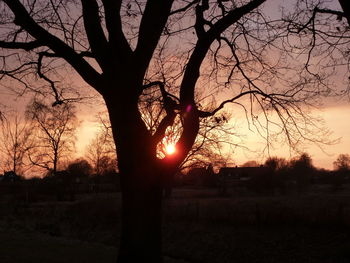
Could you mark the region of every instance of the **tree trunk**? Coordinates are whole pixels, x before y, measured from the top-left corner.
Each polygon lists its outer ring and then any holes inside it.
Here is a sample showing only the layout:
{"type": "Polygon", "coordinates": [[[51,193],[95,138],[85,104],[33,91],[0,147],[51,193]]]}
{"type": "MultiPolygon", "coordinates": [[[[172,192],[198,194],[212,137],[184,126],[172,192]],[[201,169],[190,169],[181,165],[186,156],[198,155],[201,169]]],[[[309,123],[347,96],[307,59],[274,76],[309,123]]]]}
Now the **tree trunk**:
{"type": "Polygon", "coordinates": [[[160,180],[152,180],[160,177],[159,172],[154,171],[153,174],[148,174],[147,171],[153,172],[149,168],[150,164],[140,164],[139,174],[124,174],[121,170],[122,204],[122,225],[120,247],[117,263],[136,262],[143,262],[162,263],[162,241],[161,237],[162,215],[162,188],[160,180]]]}
{"type": "MultiPolygon", "coordinates": [[[[111,98],[116,98],[112,95],[105,97],[111,123],[114,139],[116,143],[122,195],[122,222],[120,246],[117,263],[142,262],[162,263],[162,242],[161,238],[162,214],[162,172],[159,166],[159,162],[156,156],[156,148],[149,132],[143,122],[137,106],[137,100],[130,100],[127,96],[112,102],[111,98]]],[[[133,86],[129,82],[121,86],[133,86]]]]}
{"type": "Polygon", "coordinates": [[[349,26],[350,26],[350,4],[348,0],[339,0],[339,2],[343,10],[345,18],[346,18],[349,26]]]}

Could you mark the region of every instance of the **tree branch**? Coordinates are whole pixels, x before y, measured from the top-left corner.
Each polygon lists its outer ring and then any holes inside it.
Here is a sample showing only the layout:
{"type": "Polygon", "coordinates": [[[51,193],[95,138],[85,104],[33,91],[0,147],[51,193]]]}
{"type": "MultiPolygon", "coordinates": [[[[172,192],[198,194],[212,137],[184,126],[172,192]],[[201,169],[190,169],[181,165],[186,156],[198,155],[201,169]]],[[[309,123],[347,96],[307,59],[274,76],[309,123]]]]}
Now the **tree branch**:
{"type": "Polygon", "coordinates": [[[226,104],[235,102],[238,99],[246,95],[257,94],[259,94],[265,97],[268,97],[268,95],[257,90],[248,90],[250,91],[242,92],[238,95],[230,99],[224,101],[220,103],[220,104],[217,108],[210,112],[201,111],[197,111],[199,112],[199,117],[204,118],[208,117],[213,116],[219,111],[224,108],[224,107],[226,104]]]}
{"type": "Polygon", "coordinates": [[[199,3],[201,1],[199,0],[195,0],[193,1],[188,3],[188,4],[181,8],[179,8],[173,11],[171,11],[170,15],[171,15],[187,11],[190,8],[195,4],[199,3]]]}
{"type": "Polygon", "coordinates": [[[201,36],[198,36],[198,40],[196,45],[187,65],[182,82],[180,92],[180,97],[181,103],[183,107],[187,107],[187,105],[192,105],[194,108],[194,91],[197,81],[199,77],[199,73],[200,67],[211,45],[216,38],[230,26],[236,22],[244,16],[259,6],[267,0],[251,0],[248,4],[234,9],[230,11],[224,16],[211,26],[209,30],[205,32],[201,31],[201,36]]]}
{"type": "Polygon", "coordinates": [[[204,25],[209,23],[204,18],[204,13],[209,7],[208,0],[204,1],[203,1],[202,5],[197,5],[195,9],[196,13],[196,21],[194,27],[198,38],[200,38],[204,37],[206,32],[204,28],[204,25]]]}
{"type": "Polygon", "coordinates": [[[172,126],[176,117],[177,113],[175,112],[178,107],[178,105],[176,101],[171,98],[172,97],[176,99],[178,102],[178,99],[173,95],[167,92],[164,87],[164,83],[160,81],[155,81],[144,85],[143,88],[146,89],[153,86],[159,86],[159,88],[161,92],[163,100],[163,107],[165,110],[167,115],[161,120],[152,138],[154,140],[155,144],[157,144],[162,140],[165,135],[166,129],[170,126],[172,126]]]}
{"type": "Polygon", "coordinates": [[[148,0],[145,9],[144,13],[142,17],[140,26],[139,31],[138,42],[135,51],[135,62],[139,64],[139,69],[142,76],[146,70],[148,66],[154,51],[158,43],[160,37],[163,31],[169,15],[173,1],[174,0],[165,0],[161,1],[155,0],[148,0]]]}
{"type": "Polygon", "coordinates": [[[203,17],[203,13],[206,9],[209,1],[203,1],[203,7],[197,10],[196,14],[197,16],[196,22],[197,26],[196,31],[199,32],[198,39],[194,49],[189,59],[180,88],[180,102],[183,120],[183,131],[176,145],[178,151],[177,156],[173,161],[178,164],[182,162],[190,150],[195,141],[199,128],[199,118],[202,113],[198,111],[194,99],[194,92],[200,72],[200,67],[212,43],[216,39],[228,28],[244,16],[264,3],[267,0],[252,0],[249,3],[230,11],[215,23],[213,24],[209,24],[210,28],[206,32],[204,29],[204,23],[206,23],[203,17]]]}
{"type": "Polygon", "coordinates": [[[167,114],[161,121],[156,131],[152,137],[153,141],[157,144],[164,138],[165,134],[167,128],[173,125],[176,115],[177,114],[173,111],[168,113],[167,114]]]}
{"type": "Polygon", "coordinates": [[[40,52],[39,54],[38,61],[37,72],[40,78],[44,79],[46,81],[50,84],[50,86],[54,93],[55,99],[56,100],[53,105],[57,105],[62,104],[63,101],[62,101],[55,85],[55,82],[46,76],[42,71],[42,61],[44,57],[45,56],[49,57],[53,57],[56,55],[46,52],[40,52]]]}
{"type": "Polygon", "coordinates": [[[29,51],[39,47],[43,46],[40,41],[36,40],[29,42],[12,42],[0,41],[0,48],[15,49],[23,49],[27,51],[29,51]]]}
{"type": "Polygon", "coordinates": [[[344,11],[343,16],[346,17],[346,18],[348,22],[349,27],[350,25],[350,5],[348,0],[339,0],[339,2],[343,10],[344,11]]]}
{"type": "Polygon", "coordinates": [[[101,25],[100,20],[99,11],[99,7],[96,0],[82,0],[83,18],[86,34],[88,38],[92,53],[95,54],[96,59],[100,66],[104,71],[108,71],[108,68],[110,68],[109,57],[108,52],[109,54],[109,47],[101,25]]]}
{"type": "Polygon", "coordinates": [[[101,0],[104,6],[105,16],[106,27],[109,34],[109,40],[110,50],[115,58],[122,62],[128,60],[132,54],[132,50],[122,30],[122,25],[120,13],[121,6],[122,0],[101,0]]]}
{"type": "Polygon", "coordinates": [[[47,46],[54,51],[57,56],[65,59],[81,76],[87,83],[94,87],[97,91],[101,92],[100,87],[100,83],[101,77],[99,73],[91,66],[78,54],[70,47],[57,37],[53,35],[46,30],[33,20],[23,5],[19,0],[2,0],[10,9],[14,13],[15,17],[14,23],[20,26],[24,29],[33,37],[44,45],[47,46]]]}

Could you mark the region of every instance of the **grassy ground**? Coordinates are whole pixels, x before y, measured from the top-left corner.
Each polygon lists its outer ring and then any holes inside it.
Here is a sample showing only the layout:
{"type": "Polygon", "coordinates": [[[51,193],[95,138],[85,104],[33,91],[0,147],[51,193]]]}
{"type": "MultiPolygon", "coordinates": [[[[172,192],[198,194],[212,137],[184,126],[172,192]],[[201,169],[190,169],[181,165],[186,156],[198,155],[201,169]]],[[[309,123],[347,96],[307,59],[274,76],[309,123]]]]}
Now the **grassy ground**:
{"type": "Polygon", "coordinates": [[[350,262],[350,238],[349,231],[345,232],[338,229],[332,229],[296,226],[292,227],[266,227],[260,228],[244,226],[245,227],[239,227],[224,225],[209,225],[196,224],[192,225],[182,226],[177,225],[172,227],[171,231],[175,231],[182,234],[182,240],[172,238],[170,231],[165,235],[165,250],[168,255],[179,256],[190,262],[214,262],[227,263],[231,262],[246,263],[271,263],[275,262],[294,263],[306,262],[315,263],[346,263],[350,262]]]}
{"type": "MultiPolygon", "coordinates": [[[[116,247],[104,245],[99,243],[85,242],[77,240],[71,240],[64,238],[53,237],[47,234],[38,233],[30,231],[20,231],[12,229],[8,229],[0,228],[0,262],[3,263],[103,263],[116,263],[117,251],[116,247]]],[[[165,263],[186,263],[185,261],[167,257],[165,257],[165,263]]]]}
{"type": "MultiPolygon", "coordinates": [[[[303,195],[262,197],[258,196],[244,196],[218,197],[214,190],[187,190],[176,190],[173,197],[164,201],[164,224],[163,228],[165,263],[191,262],[218,263],[232,262],[239,263],[271,263],[275,262],[292,263],[296,262],[325,263],[350,263],[350,194],[346,192],[336,194],[308,193],[303,195]]],[[[53,203],[41,203],[9,205],[0,204],[0,262],[10,263],[33,262],[53,263],[88,262],[115,262],[119,237],[120,217],[120,199],[117,194],[106,195],[86,196],[75,202],[53,203]]]]}
{"type": "Polygon", "coordinates": [[[5,263],[70,263],[77,262],[82,263],[115,262],[117,252],[116,248],[94,243],[75,241],[54,237],[47,235],[38,233],[18,231],[6,229],[0,229],[0,262],[5,263]]]}

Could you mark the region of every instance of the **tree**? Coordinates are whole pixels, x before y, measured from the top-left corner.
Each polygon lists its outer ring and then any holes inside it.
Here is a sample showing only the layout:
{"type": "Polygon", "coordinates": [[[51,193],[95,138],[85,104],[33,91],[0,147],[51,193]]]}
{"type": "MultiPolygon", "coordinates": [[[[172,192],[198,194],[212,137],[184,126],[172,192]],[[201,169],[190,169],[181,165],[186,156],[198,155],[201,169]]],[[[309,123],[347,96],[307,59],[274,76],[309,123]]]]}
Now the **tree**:
{"type": "Polygon", "coordinates": [[[273,157],[268,157],[264,164],[264,167],[267,167],[269,171],[267,176],[265,175],[270,181],[271,190],[273,191],[277,188],[279,188],[280,193],[285,194],[287,189],[286,189],[289,170],[290,169],[289,164],[289,163],[285,158],[273,157]]]}
{"type": "Polygon", "coordinates": [[[341,189],[342,186],[345,182],[346,177],[349,175],[350,167],[350,158],[349,154],[339,154],[339,155],[334,163],[333,162],[335,172],[334,172],[332,177],[331,180],[333,191],[335,192],[341,189]]]}
{"type": "Polygon", "coordinates": [[[313,169],[314,169],[314,167],[312,163],[312,159],[310,155],[307,153],[303,153],[291,160],[291,167],[293,167],[298,170],[307,172],[313,169]]]}
{"type": "Polygon", "coordinates": [[[312,159],[310,155],[306,153],[303,153],[296,157],[290,161],[290,166],[292,174],[296,181],[298,189],[299,194],[300,193],[306,189],[309,185],[311,181],[311,178],[312,174],[315,170],[315,169],[312,163],[312,159]]]}
{"type": "Polygon", "coordinates": [[[329,1],[319,0],[321,1],[305,0],[307,1],[296,1],[294,11],[289,14],[284,18],[287,23],[286,32],[295,40],[288,43],[285,43],[291,53],[297,54],[303,65],[300,69],[300,74],[305,75],[313,75],[317,77],[316,85],[340,85],[340,80],[349,87],[335,90],[329,89],[328,93],[336,92],[336,94],[346,95],[350,92],[348,74],[338,73],[344,71],[348,73],[349,65],[349,51],[350,37],[350,6],[347,0],[329,1]],[[335,8],[339,4],[341,9],[335,8]]]}
{"type": "Polygon", "coordinates": [[[2,166],[4,170],[8,171],[12,171],[18,175],[23,175],[23,172],[25,172],[25,167],[28,168],[25,161],[27,152],[33,147],[33,140],[32,127],[30,127],[29,123],[19,117],[18,113],[10,113],[6,116],[3,114],[0,115],[0,127],[1,133],[0,140],[1,144],[0,146],[0,150],[2,154],[2,166]]]}
{"type": "Polygon", "coordinates": [[[273,172],[278,172],[287,168],[288,166],[288,161],[284,158],[274,157],[270,157],[265,161],[264,166],[268,168],[273,172]]]}
{"type": "Polygon", "coordinates": [[[18,83],[15,87],[40,91],[45,87],[52,90],[55,98],[54,105],[60,105],[66,99],[60,91],[59,80],[62,80],[63,64],[67,72],[75,72],[102,96],[107,106],[117,152],[123,200],[122,213],[122,230],[118,262],[162,262],[161,251],[161,203],[163,183],[176,171],[191,150],[197,136],[201,119],[213,117],[229,104],[242,106],[248,120],[269,142],[271,133],[285,134],[289,144],[294,145],[309,138],[314,122],[306,113],[306,109],[300,105],[312,105],[314,100],[330,88],[326,85],[316,85],[321,80],[309,72],[299,75],[298,58],[284,54],[280,38],[287,38],[285,31],[285,21],[272,21],[262,13],[260,7],[268,0],[226,1],[193,0],[189,1],[174,0],[116,1],[107,0],[61,1],[37,1],[1,0],[1,23],[5,31],[1,36],[0,45],[2,49],[2,85],[12,86],[13,81],[18,83]],[[165,112],[154,129],[148,128],[140,111],[140,104],[155,86],[161,97],[161,104],[165,112]],[[158,158],[158,146],[177,117],[181,121],[181,133],[176,142],[176,154],[167,154],[162,158],[158,158]],[[206,99],[199,104],[196,89],[206,95],[206,99]],[[30,76],[30,72],[41,79],[36,82],[30,76]],[[214,97],[218,99],[214,106],[209,100],[214,97]]]}
{"type": "Polygon", "coordinates": [[[98,113],[98,121],[100,125],[100,129],[90,143],[86,148],[86,157],[92,164],[96,175],[103,175],[117,170],[117,166],[116,159],[117,161],[115,144],[111,130],[111,126],[108,117],[105,112],[98,113]]]}
{"type": "Polygon", "coordinates": [[[262,165],[260,164],[256,161],[254,160],[250,160],[252,161],[248,161],[241,165],[241,167],[258,167],[262,165]]]}
{"type": "Polygon", "coordinates": [[[78,159],[73,162],[72,162],[68,165],[67,170],[70,174],[71,175],[78,177],[85,177],[91,175],[92,169],[92,168],[88,161],[84,159],[78,159]]]}
{"type": "MultiPolygon", "coordinates": [[[[86,148],[86,158],[91,162],[93,166],[94,172],[97,175],[102,175],[109,171],[110,167],[109,163],[110,163],[114,160],[116,160],[115,151],[113,152],[114,149],[109,147],[111,146],[106,142],[106,136],[102,132],[98,132],[95,137],[86,148]]],[[[115,166],[113,170],[116,170],[116,165],[112,165],[115,166]]]]}
{"type": "Polygon", "coordinates": [[[57,172],[59,161],[74,150],[75,133],[78,123],[75,114],[75,109],[71,104],[63,103],[54,107],[49,106],[44,103],[34,99],[27,107],[26,114],[27,119],[32,122],[32,129],[36,139],[35,147],[32,147],[28,152],[28,156],[31,163],[36,166],[44,169],[53,174],[57,172]]]}
{"type": "Polygon", "coordinates": [[[339,155],[336,160],[336,161],[333,162],[334,168],[335,170],[342,171],[346,171],[350,170],[350,158],[349,154],[339,154],[339,155]]]}
{"type": "MultiPolygon", "coordinates": [[[[240,146],[238,141],[239,135],[234,132],[235,128],[233,124],[229,123],[231,116],[228,112],[221,112],[221,114],[200,119],[199,122],[198,134],[192,147],[184,160],[180,165],[179,170],[184,171],[194,167],[206,167],[211,164],[215,164],[222,165],[224,161],[222,150],[224,147],[233,149],[240,146]]],[[[156,131],[161,121],[167,114],[162,102],[163,98],[162,91],[159,92],[158,87],[150,87],[141,99],[139,106],[142,118],[148,129],[152,134],[156,131]]],[[[173,124],[167,128],[162,140],[157,144],[157,149],[158,158],[164,158],[168,153],[173,154],[177,151],[175,145],[182,133],[182,122],[180,118],[175,118],[173,124]]],[[[205,103],[205,98],[200,94],[196,94],[198,104],[205,103]]],[[[169,86],[167,92],[176,93],[175,87],[169,86]]],[[[100,119],[104,127],[110,127],[101,117],[100,119]]],[[[171,100],[178,100],[175,96],[171,100]]],[[[174,101],[171,103],[177,103],[174,101]]]]}

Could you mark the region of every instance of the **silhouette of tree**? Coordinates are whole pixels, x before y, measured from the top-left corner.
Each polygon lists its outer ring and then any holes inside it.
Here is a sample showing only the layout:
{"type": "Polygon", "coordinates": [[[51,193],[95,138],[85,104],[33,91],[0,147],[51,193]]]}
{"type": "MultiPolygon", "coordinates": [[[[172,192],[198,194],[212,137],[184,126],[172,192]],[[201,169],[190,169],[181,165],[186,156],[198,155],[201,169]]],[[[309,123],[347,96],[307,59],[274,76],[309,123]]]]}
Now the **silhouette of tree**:
{"type": "Polygon", "coordinates": [[[15,113],[9,113],[5,116],[3,113],[0,118],[0,128],[1,132],[0,139],[0,148],[2,163],[1,161],[2,168],[6,171],[13,171],[15,174],[20,175],[25,172],[25,170],[30,168],[30,165],[25,161],[27,152],[33,147],[33,139],[32,128],[27,121],[19,117],[19,115],[16,111],[15,113]]]}
{"type": "Polygon", "coordinates": [[[53,107],[49,106],[43,102],[34,99],[27,107],[26,112],[26,118],[32,122],[32,131],[35,136],[35,146],[28,151],[28,157],[30,161],[34,166],[45,169],[51,173],[55,174],[58,169],[59,161],[74,150],[75,137],[75,133],[78,123],[75,114],[75,108],[70,104],[65,103],[53,107]]]}
{"type": "Polygon", "coordinates": [[[284,158],[274,157],[270,157],[265,161],[264,166],[270,169],[274,172],[278,172],[282,170],[287,168],[289,164],[288,165],[288,161],[284,158]]]}
{"type": "Polygon", "coordinates": [[[333,162],[334,168],[336,170],[342,170],[346,171],[350,170],[350,158],[349,154],[339,154],[339,155],[336,160],[336,161],[333,162]]]}
{"type": "Polygon", "coordinates": [[[306,172],[314,169],[314,167],[312,163],[312,159],[310,155],[307,153],[302,153],[297,157],[291,160],[291,167],[305,171],[307,171],[306,172]]]}
{"type": "Polygon", "coordinates": [[[254,160],[250,160],[252,161],[248,161],[241,165],[241,167],[258,167],[262,165],[260,164],[256,161],[254,160]]]}
{"type": "Polygon", "coordinates": [[[103,130],[99,131],[86,148],[86,152],[85,154],[86,158],[90,161],[93,166],[94,172],[97,175],[102,175],[111,170],[111,166],[113,166],[113,171],[115,171],[117,167],[116,162],[115,147],[110,142],[109,138],[109,134],[105,134],[110,130],[103,130]],[[113,165],[110,164],[113,163],[113,165]]]}
{"type": "MultiPolygon", "coordinates": [[[[286,33],[295,41],[291,41],[284,46],[288,51],[298,55],[304,66],[299,68],[301,76],[312,75],[318,78],[316,85],[329,85],[331,81],[336,82],[331,85],[338,85],[340,79],[344,76],[342,81],[348,85],[348,89],[342,89],[336,90],[338,95],[348,94],[349,90],[349,81],[348,74],[339,74],[339,66],[344,66],[343,71],[348,71],[349,65],[350,23],[350,6],[347,0],[329,1],[319,0],[321,1],[305,0],[307,1],[297,1],[293,10],[283,19],[288,23],[286,33]],[[338,3],[342,9],[334,8],[338,3]],[[332,80],[332,76],[338,78],[332,80]]],[[[332,89],[327,91],[331,93],[332,89]]]]}
{"type": "Polygon", "coordinates": [[[332,185],[333,185],[332,190],[335,192],[341,189],[342,186],[345,182],[346,177],[349,176],[350,166],[350,158],[349,154],[339,154],[339,155],[334,163],[333,162],[335,172],[334,173],[331,179],[332,185]]]}
{"type": "MultiPolygon", "coordinates": [[[[200,127],[200,120],[218,115],[227,104],[242,107],[250,126],[254,126],[270,142],[271,134],[285,134],[289,144],[294,146],[318,132],[313,129],[315,122],[301,105],[312,105],[319,96],[327,93],[329,88],[319,76],[308,71],[300,72],[299,57],[286,55],[283,39],[288,38],[285,21],[271,20],[261,12],[261,5],[270,0],[223,1],[193,0],[189,1],[173,0],[158,1],[154,0],[136,1],[127,0],[43,1],[2,0],[0,21],[2,30],[0,44],[2,49],[1,72],[3,86],[16,87],[16,91],[31,90],[39,92],[46,88],[52,89],[55,100],[54,105],[61,105],[66,99],[61,91],[59,82],[62,78],[62,71],[76,73],[102,96],[107,106],[117,152],[123,198],[122,229],[118,262],[162,262],[161,251],[161,203],[163,182],[172,176],[185,159],[196,140],[200,127]],[[155,87],[161,95],[161,104],[165,111],[155,126],[147,126],[140,110],[141,103],[155,87]],[[176,154],[167,154],[162,158],[158,158],[158,146],[166,135],[168,128],[172,126],[177,118],[181,121],[181,133],[176,142],[176,154]],[[206,99],[199,104],[198,97],[200,92],[206,99]]],[[[317,136],[314,142],[323,142],[317,136]]]]}
{"type": "Polygon", "coordinates": [[[91,175],[92,171],[92,167],[88,161],[84,159],[77,159],[69,164],[66,170],[72,175],[79,177],[85,177],[91,175]]]}
{"type": "Polygon", "coordinates": [[[290,161],[290,167],[293,178],[296,180],[298,191],[300,193],[306,189],[307,189],[311,182],[311,178],[312,174],[315,170],[315,169],[312,163],[312,159],[310,155],[306,153],[302,153],[301,155],[295,158],[290,161]]]}
{"type": "Polygon", "coordinates": [[[285,158],[274,157],[270,157],[265,161],[264,166],[269,169],[269,174],[268,178],[270,179],[273,192],[276,188],[280,191],[281,194],[285,194],[287,189],[287,181],[289,173],[290,168],[289,163],[285,158]]]}

